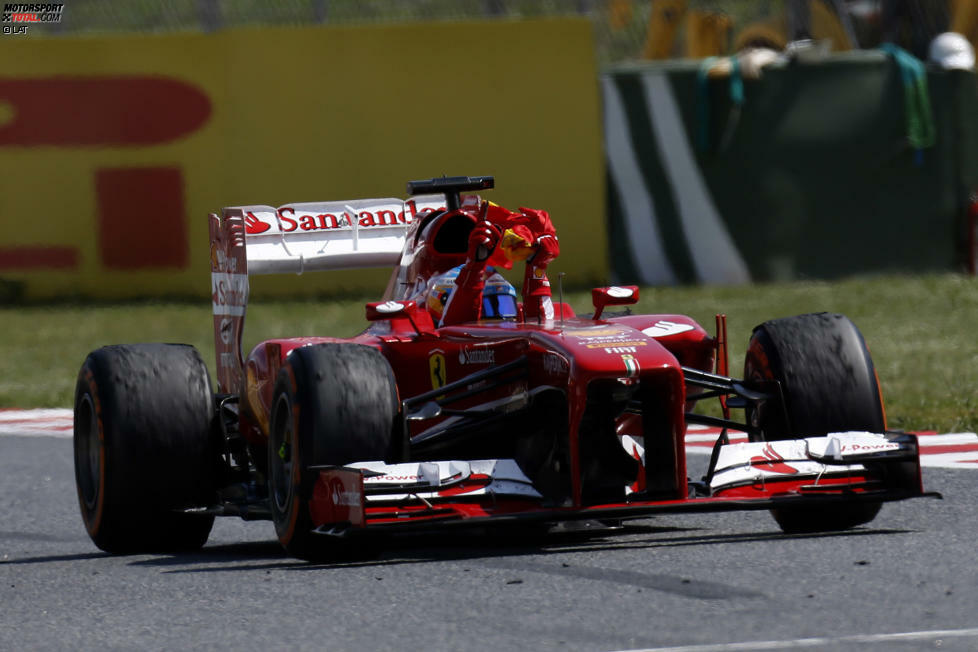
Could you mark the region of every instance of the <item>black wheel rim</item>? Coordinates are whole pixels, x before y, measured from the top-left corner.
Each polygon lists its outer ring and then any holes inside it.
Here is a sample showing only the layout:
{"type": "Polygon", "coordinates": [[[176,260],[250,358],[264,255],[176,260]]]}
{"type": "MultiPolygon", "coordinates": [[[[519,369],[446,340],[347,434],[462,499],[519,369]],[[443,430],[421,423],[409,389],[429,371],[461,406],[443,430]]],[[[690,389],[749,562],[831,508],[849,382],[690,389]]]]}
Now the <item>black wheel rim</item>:
{"type": "Polygon", "coordinates": [[[276,404],[272,424],[272,431],[269,443],[269,460],[271,495],[274,510],[280,514],[287,513],[294,494],[292,449],[293,443],[293,424],[291,416],[291,408],[287,397],[281,395],[276,404]]]}
{"type": "Polygon", "coordinates": [[[90,394],[84,394],[79,402],[75,417],[74,427],[76,476],[81,498],[87,508],[91,510],[95,508],[99,497],[101,466],[101,444],[99,439],[97,415],[90,394]]]}

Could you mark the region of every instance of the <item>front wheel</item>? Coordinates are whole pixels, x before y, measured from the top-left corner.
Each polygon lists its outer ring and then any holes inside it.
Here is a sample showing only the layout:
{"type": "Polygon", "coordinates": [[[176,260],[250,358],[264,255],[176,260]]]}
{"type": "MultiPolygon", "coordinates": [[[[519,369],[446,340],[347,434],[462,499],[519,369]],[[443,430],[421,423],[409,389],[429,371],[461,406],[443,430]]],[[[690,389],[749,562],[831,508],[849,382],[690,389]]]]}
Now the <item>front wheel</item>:
{"type": "MultiPolygon", "coordinates": [[[[782,401],[770,400],[747,409],[747,421],[761,433],[751,437],[754,441],[766,441],[822,436],[832,432],[854,431],[883,432],[886,428],[884,408],[876,372],[868,349],[859,330],[847,317],[839,314],[817,313],[772,320],[756,327],[750,340],[745,361],[744,378],[755,381],[776,380],[780,384],[782,401]]],[[[880,511],[881,503],[862,503],[840,506],[806,506],[772,510],[772,514],[784,532],[810,532],[845,529],[872,521],[880,511]]]]}
{"type": "Polygon", "coordinates": [[[396,388],[392,370],[384,357],[375,349],[362,345],[338,343],[307,346],[293,350],[284,362],[275,386],[268,444],[268,465],[269,501],[277,536],[289,555],[315,562],[357,553],[344,540],[315,534],[308,505],[319,472],[309,467],[320,465],[342,465],[358,461],[385,460],[390,454],[394,422],[398,409],[396,388]]]}

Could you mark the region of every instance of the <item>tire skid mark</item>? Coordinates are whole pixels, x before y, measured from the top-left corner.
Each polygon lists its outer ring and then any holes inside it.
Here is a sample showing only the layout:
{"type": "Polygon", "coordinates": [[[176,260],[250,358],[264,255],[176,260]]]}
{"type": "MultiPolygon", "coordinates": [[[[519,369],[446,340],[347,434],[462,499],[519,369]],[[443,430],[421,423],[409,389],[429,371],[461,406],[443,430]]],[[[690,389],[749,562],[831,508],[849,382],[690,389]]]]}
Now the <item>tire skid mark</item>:
{"type": "Polygon", "coordinates": [[[751,598],[767,598],[765,594],[752,590],[720,583],[695,579],[673,575],[597,567],[518,562],[500,559],[485,563],[487,567],[526,573],[536,573],[555,576],[606,582],[665,592],[687,598],[705,600],[721,600],[751,598]]]}

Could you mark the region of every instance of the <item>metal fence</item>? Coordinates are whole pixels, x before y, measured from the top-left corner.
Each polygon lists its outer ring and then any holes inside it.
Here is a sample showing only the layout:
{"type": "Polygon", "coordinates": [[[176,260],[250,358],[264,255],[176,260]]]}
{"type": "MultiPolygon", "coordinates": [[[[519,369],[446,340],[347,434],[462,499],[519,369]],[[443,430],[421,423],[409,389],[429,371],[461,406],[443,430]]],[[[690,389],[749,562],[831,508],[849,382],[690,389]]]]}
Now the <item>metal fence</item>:
{"type": "Polygon", "coordinates": [[[65,35],[131,32],[213,31],[240,26],[360,25],[392,24],[427,21],[511,20],[571,16],[587,17],[593,25],[599,63],[646,58],[697,57],[704,53],[727,54],[745,45],[767,45],[777,47],[796,38],[811,36],[835,41],[834,49],[871,48],[886,40],[897,42],[920,56],[930,37],[950,27],[956,6],[967,5],[975,0],[153,0],[114,2],[103,0],[64,0],[63,21],[31,28],[43,34],[65,35]],[[819,35],[828,29],[830,36],[819,35]]]}

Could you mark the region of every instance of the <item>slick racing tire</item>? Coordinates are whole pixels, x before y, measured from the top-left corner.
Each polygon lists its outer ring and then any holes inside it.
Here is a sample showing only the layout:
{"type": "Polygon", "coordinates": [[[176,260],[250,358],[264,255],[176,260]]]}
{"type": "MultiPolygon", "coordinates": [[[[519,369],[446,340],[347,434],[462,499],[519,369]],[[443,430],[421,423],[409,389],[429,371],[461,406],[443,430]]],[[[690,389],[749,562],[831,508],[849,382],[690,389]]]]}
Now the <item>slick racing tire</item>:
{"type": "Polygon", "coordinates": [[[343,465],[357,461],[384,460],[389,456],[398,404],[395,380],[389,364],[377,350],[363,345],[340,343],[328,343],[297,348],[288,355],[278,376],[273,396],[268,453],[269,501],[277,536],[289,555],[310,561],[323,561],[369,555],[370,547],[358,544],[355,549],[350,540],[315,533],[309,510],[309,504],[319,472],[309,467],[320,465],[343,465]]]}
{"type": "MultiPolygon", "coordinates": [[[[752,441],[766,441],[821,436],[831,432],[850,431],[883,432],[886,428],[885,414],[877,376],[869,351],[858,328],[846,317],[840,314],[818,313],[771,320],[756,327],[750,340],[745,362],[744,378],[748,380],[777,380],[780,384],[783,401],[770,401],[747,407],[747,422],[760,430],[760,435],[752,435],[752,441]]],[[[784,532],[811,532],[844,529],[872,521],[880,510],[880,503],[863,503],[840,506],[797,507],[772,510],[772,514],[784,532]]]]}
{"type": "Polygon", "coordinates": [[[136,344],[103,347],[89,354],[80,371],[76,385],[74,405],[74,453],[76,486],[83,520],[94,545],[109,553],[161,552],[168,553],[199,549],[207,541],[215,517],[184,510],[211,506],[215,501],[215,482],[218,454],[211,427],[215,411],[207,368],[196,350],[192,346],[172,344],[136,344]]]}

